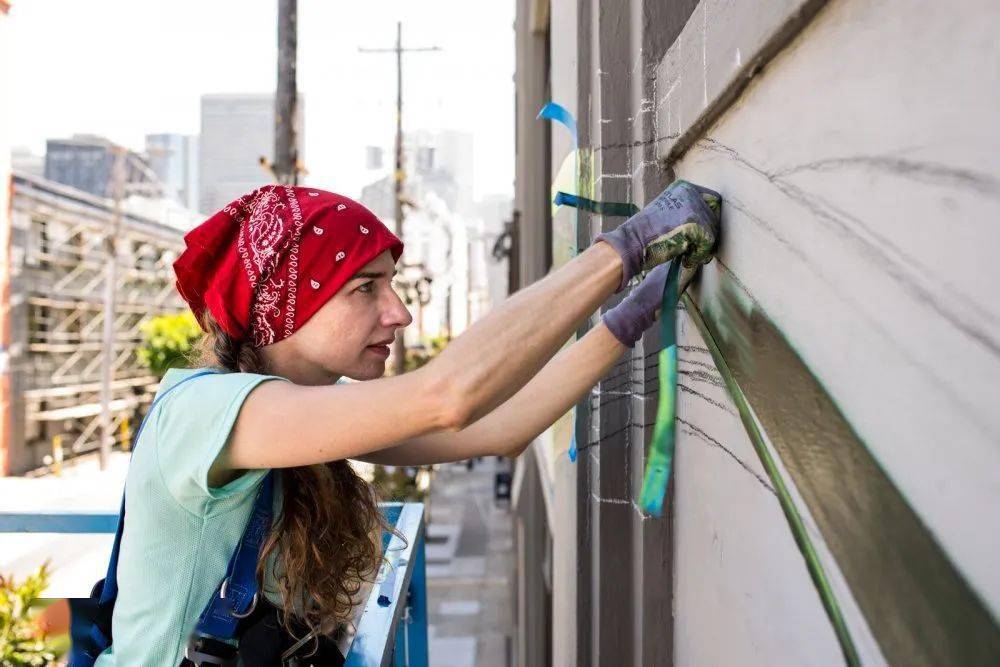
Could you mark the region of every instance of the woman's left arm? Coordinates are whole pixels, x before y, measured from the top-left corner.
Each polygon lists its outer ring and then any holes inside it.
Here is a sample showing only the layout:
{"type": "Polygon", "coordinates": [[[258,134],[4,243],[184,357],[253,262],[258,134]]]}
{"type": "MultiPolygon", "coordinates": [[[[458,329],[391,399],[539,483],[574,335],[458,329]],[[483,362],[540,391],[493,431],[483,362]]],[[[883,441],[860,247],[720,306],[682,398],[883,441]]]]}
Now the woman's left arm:
{"type": "Polygon", "coordinates": [[[602,321],[577,341],[557,354],[519,391],[495,409],[461,431],[440,431],[413,438],[403,443],[357,458],[363,461],[384,465],[424,465],[462,460],[478,456],[494,455],[517,456],[539,435],[580,400],[615,364],[627,349],[602,321]]]}

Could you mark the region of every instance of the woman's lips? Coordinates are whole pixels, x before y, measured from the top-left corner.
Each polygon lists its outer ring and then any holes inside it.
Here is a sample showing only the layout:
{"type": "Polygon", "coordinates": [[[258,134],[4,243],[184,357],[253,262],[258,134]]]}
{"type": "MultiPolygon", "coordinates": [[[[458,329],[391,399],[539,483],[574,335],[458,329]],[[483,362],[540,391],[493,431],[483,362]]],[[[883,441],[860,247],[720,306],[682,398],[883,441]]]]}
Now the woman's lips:
{"type": "Polygon", "coordinates": [[[381,344],[377,345],[369,345],[366,349],[374,353],[387,358],[390,353],[389,346],[386,344],[381,344]]]}

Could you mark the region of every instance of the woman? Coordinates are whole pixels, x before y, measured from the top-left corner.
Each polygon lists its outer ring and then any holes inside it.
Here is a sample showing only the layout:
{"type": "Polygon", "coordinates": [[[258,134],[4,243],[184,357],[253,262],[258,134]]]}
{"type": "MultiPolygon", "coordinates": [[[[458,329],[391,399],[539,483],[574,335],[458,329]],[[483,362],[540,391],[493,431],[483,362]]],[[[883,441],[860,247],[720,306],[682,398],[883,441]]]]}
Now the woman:
{"type": "Polygon", "coordinates": [[[99,658],[97,665],[178,665],[200,613],[216,590],[248,520],[258,488],[269,471],[276,469],[275,516],[256,567],[264,592],[239,643],[246,665],[251,644],[258,664],[273,664],[291,641],[309,632],[318,639],[303,651],[318,656],[331,649],[325,637],[349,616],[363,581],[370,580],[379,566],[382,522],[372,489],[348,465],[347,458],[387,465],[421,465],[487,455],[514,456],[587,393],[653,322],[662,294],[667,266],[662,264],[580,340],[556,355],[563,343],[606,299],[640,273],[685,250],[686,264],[707,262],[718,227],[718,214],[704,203],[718,194],[678,181],[645,209],[547,277],[513,295],[454,341],[428,365],[401,376],[382,378],[391,340],[413,320],[391,286],[403,245],[368,209],[342,196],[306,187],[266,186],[240,198],[185,236],[187,248],[174,264],[178,289],[207,333],[202,365],[224,371],[179,384],[192,370],[170,370],[136,444],[126,484],[127,514],[117,568],[119,592],[113,618],[114,645],[99,658]],[[338,383],[344,377],[363,382],[338,383]]]}

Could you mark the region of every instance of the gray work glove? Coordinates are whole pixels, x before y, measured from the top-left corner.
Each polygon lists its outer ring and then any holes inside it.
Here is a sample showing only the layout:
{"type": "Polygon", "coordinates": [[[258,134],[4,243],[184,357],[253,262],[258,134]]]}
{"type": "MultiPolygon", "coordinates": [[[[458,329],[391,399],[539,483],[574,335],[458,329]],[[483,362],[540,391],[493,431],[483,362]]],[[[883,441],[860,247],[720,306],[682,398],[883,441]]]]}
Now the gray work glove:
{"type": "Polygon", "coordinates": [[[675,257],[683,256],[683,266],[690,268],[709,262],[719,233],[722,198],[719,193],[678,179],[644,208],[614,230],[600,234],[596,240],[608,243],[618,251],[623,261],[623,279],[617,291],[621,291],[635,274],[662,264],[675,257]]]}
{"type": "Polygon", "coordinates": [[[639,285],[632,290],[622,301],[604,314],[601,319],[614,336],[624,345],[631,348],[651,325],[655,322],[658,310],[662,308],[663,297],[670,264],[669,262],[657,266],[647,273],[639,285]]]}

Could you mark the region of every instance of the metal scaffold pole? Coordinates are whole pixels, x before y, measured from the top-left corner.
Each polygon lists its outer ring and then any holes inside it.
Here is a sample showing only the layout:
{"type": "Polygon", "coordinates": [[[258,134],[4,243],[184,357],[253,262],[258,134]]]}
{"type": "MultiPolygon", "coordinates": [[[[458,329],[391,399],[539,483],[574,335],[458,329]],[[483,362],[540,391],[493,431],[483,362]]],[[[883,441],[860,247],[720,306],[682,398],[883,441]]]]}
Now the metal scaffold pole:
{"type": "Polygon", "coordinates": [[[112,396],[111,386],[114,374],[115,343],[115,301],[117,281],[117,247],[116,243],[121,226],[122,212],[125,184],[125,164],[127,149],[121,146],[114,146],[113,150],[115,155],[111,177],[111,184],[114,203],[113,223],[111,233],[104,238],[106,259],[103,298],[103,321],[101,355],[101,378],[100,389],[101,419],[101,438],[99,448],[99,463],[101,471],[106,469],[110,459],[111,446],[114,441],[114,427],[110,407],[112,396]]]}

